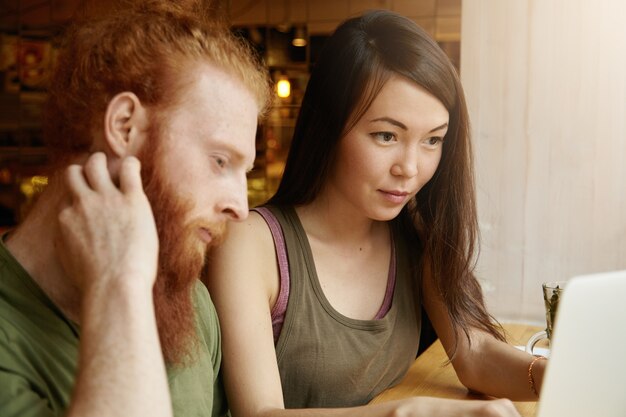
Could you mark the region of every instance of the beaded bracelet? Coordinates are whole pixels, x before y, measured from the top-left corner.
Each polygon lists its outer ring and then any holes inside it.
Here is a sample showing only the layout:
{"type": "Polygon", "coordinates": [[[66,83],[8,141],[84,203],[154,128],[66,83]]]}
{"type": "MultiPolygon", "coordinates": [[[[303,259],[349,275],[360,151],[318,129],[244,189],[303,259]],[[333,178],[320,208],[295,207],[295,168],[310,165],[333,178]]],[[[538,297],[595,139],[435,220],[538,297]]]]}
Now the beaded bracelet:
{"type": "Polygon", "coordinates": [[[528,369],[528,380],[530,387],[531,390],[535,396],[539,396],[539,394],[536,388],[535,383],[535,381],[532,372],[533,367],[536,362],[540,360],[546,360],[547,358],[543,356],[536,356],[531,362],[528,369]]]}

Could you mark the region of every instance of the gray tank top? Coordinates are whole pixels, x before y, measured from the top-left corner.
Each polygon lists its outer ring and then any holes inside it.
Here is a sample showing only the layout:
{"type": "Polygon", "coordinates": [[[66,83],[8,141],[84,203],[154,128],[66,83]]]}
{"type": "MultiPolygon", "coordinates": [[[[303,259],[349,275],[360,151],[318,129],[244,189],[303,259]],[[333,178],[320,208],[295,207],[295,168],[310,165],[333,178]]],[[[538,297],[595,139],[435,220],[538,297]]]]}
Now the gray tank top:
{"type": "Polygon", "coordinates": [[[401,230],[393,229],[395,250],[397,258],[396,279],[391,308],[383,318],[374,320],[358,320],[346,317],[332,307],[321,289],[307,237],[294,209],[290,207],[282,208],[268,206],[282,227],[289,264],[290,286],[288,305],[282,330],[276,346],[276,352],[286,408],[346,407],[366,404],[380,392],[400,381],[415,358],[419,341],[421,317],[420,309],[415,306],[418,295],[416,289],[417,275],[411,273],[411,266],[419,263],[420,253],[409,253],[401,230]]]}

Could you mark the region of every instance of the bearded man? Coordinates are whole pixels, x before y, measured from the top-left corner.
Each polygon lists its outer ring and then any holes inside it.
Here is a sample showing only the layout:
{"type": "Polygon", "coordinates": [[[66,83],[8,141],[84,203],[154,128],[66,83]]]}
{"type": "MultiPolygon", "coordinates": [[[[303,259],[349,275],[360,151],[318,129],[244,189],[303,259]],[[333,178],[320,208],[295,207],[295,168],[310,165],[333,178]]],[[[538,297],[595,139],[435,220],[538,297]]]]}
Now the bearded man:
{"type": "Polygon", "coordinates": [[[221,357],[219,323],[207,291],[198,280],[207,250],[219,241],[226,222],[247,217],[246,174],[254,162],[256,121],[268,104],[268,77],[247,51],[228,31],[202,19],[201,10],[167,1],[148,0],[108,17],[81,23],[67,32],[51,82],[44,126],[53,165],[48,186],[24,221],[0,240],[0,414],[4,416],[149,416],[186,415],[219,415],[228,412],[219,375],[221,357]]]}

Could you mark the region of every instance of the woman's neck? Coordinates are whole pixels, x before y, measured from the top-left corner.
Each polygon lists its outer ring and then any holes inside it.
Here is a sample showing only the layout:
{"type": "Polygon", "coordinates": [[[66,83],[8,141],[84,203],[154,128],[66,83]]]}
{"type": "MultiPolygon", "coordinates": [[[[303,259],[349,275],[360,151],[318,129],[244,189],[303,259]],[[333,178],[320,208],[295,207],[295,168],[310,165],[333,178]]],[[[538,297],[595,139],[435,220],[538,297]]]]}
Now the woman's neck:
{"type": "Polygon", "coordinates": [[[327,241],[342,242],[346,244],[366,242],[387,229],[386,222],[373,220],[345,201],[331,198],[326,194],[320,194],[312,203],[296,207],[297,214],[308,236],[320,241],[327,241]]]}

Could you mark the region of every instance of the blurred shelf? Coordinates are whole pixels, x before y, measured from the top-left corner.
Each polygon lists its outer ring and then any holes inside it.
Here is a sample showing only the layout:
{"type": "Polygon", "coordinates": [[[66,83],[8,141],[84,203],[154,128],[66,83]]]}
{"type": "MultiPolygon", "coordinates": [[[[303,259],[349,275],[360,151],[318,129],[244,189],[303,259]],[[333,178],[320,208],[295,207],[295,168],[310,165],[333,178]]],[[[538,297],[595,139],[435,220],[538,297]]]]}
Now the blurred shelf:
{"type": "Polygon", "coordinates": [[[28,146],[24,147],[16,146],[0,146],[0,160],[4,157],[27,156],[36,156],[47,157],[47,151],[45,147],[41,146],[28,146]]]}

